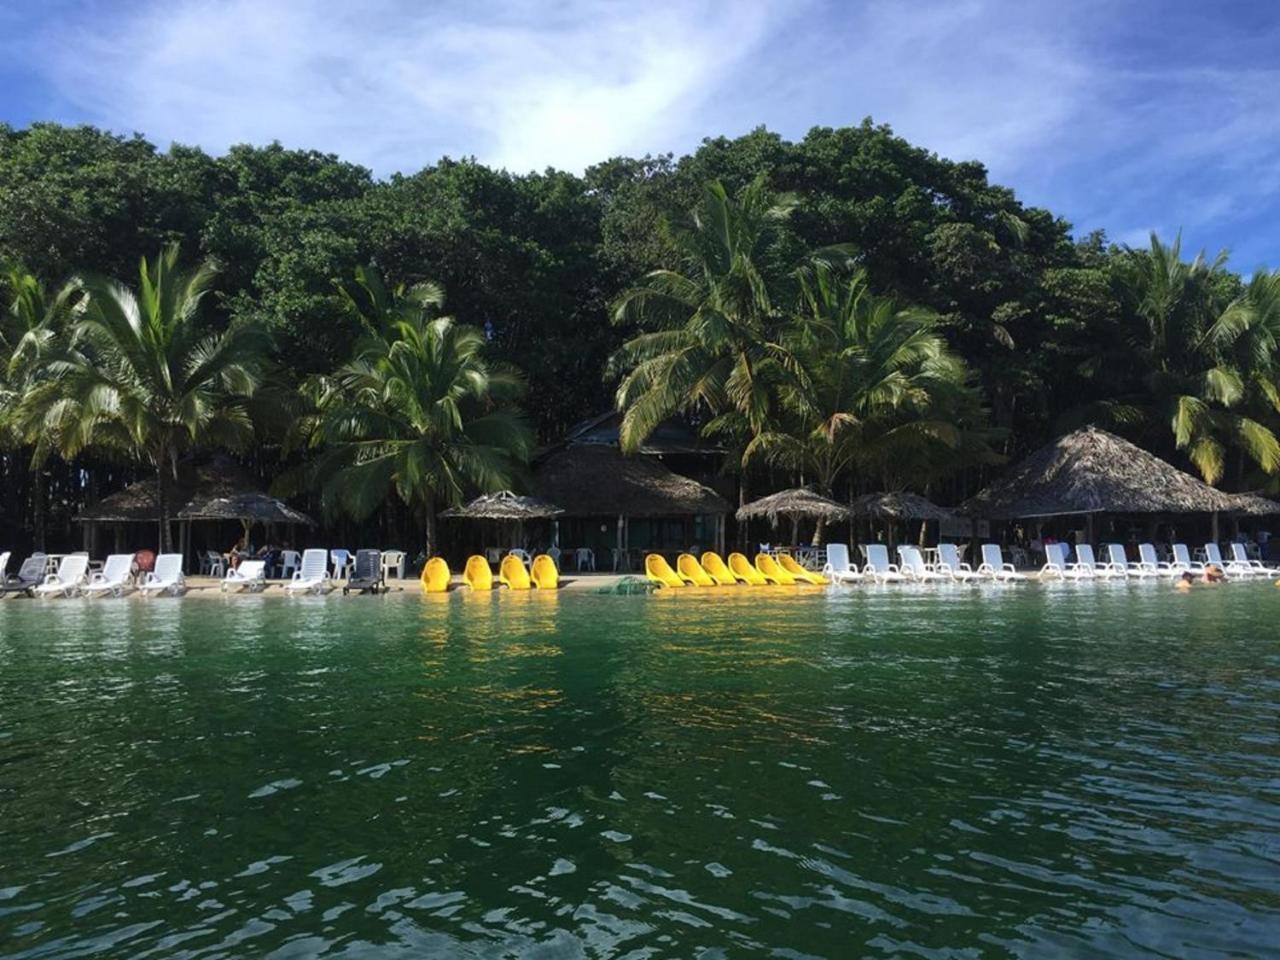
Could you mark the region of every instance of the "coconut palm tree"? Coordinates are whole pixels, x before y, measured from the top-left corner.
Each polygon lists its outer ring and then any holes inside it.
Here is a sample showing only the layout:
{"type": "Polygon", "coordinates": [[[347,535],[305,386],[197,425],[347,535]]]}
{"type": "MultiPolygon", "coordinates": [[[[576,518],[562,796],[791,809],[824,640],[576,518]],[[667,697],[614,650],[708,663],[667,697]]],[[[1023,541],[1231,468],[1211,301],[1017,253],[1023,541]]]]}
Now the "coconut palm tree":
{"type": "Polygon", "coordinates": [[[794,203],[771,194],[762,179],[756,179],[734,199],[717,180],[707,183],[690,223],[667,224],[681,259],[680,268],[655,270],[617,300],[612,310],[615,323],[637,327],[642,331],[625,343],[610,361],[611,372],[623,374],[615,399],[623,415],[620,437],[623,450],[634,451],[661,422],[680,412],[720,414],[734,413],[754,431],[764,427],[771,395],[769,385],[784,351],[776,337],[779,314],[757,260],[771,227],[787,217],[794,203]]]}
{"type": "Polygon", "coordinates": [[[513,404],[525,387],[517,372],[485,359],[486,340],[482,331],[433,314],[443,300],[437,287],[388,290],[373,270],[364,270],[347,289],[349,301],[363,321],[367,336],[357,345],[354,359],[331,375],[313,379],[307,387],[316,411],[301,425],[310,445],[320,453],[308,473],[319,481],[323,506],[329,512],[341,510],[358,519],[366,517],[392,492],[420,516],[426,528],[428,554],[436,548],[436,509],[439,501],[456,506],[471,492],[494,492],[514,486],[533,448],[532,432],[513,404]]]}
{"type": "Polygon", "coordinates": [[[0,284],[8,299],[8,306],[0,316],[0,450],[19,451],[29,447],[32,452],[31,517],[35,547],[43,550],[45,505],[43,464],[50,453],[44,438],[25,429],[20,412],[21,401],[38,385],[48,363],[62,347],[67,333],[84,301],[77,283],[68,283],[51,296],[35,275],[17,266],[10,266],[3,274],[0,284]]]}
{"type": "Polygon", "coordinates": [[[250,440],[253,432],[246,404],[259,383],[267,341],[257,330],[237,324],[219,332],[202,326],[198,312],[217,272],[208,260],[187,271],[180,266],[178,245],[171,245],[151,261],[142,259],[137,290],[111,279],[92,277],[82,281],[87,300],[72,333],[68,351],[46,365],[47,376],[21,404],[25,428],[43,432],[67,459],[92,446],[131,456],[155,470],[158,488],[160,550],[171,550],[171,487],[182,455],[193,448],[209,445],[237,448],[250,440]]]}
{"type": "Polygon", "coordinates": [[[1158,446],[1162,434],[1190,459],[1206,482],[1216,484],[1222,479],[1229,449],[1234,447],[1270,475],[1280,470],[1280,443],[1272,429],[1250,415],[1244,405],[1252,369],[1239,363],[1265,347],[1265,325],[1251,324],[1250,317],[1258,315],[1245,298],[1222,306],[1226,252],[1209,262],[1202,253],[1189,262],[1182,260],[1180,235],[1168,246],[1153,233],[1147,251],[1130,251],[1113,273],[1113,284],[1130,327],[1109,350],[1104,348],[1085,368],[1109,387],[1105,400],[1092,405],[1083,416],[1145,431],[1158,446]],[[1252,348],[1242,341],[1237,351],[1232,347],[1250,329],[1252,348]]]}
{"type": "Polygon", "coordinates": [[[789,358],[786,377],[778,388],[779,412],[775,421],[746,445],[745,460],[758,458],[793,469],[830,497],[841,475],[855,469],[879,485],[923,484],[941,471],[995,458],[986,441],[985,417],[963,361],[948,349],[936,314],[872,293],[864,270],[843,271],[821,262],[799,271],[800,308],[785,338],[789,358]]]}

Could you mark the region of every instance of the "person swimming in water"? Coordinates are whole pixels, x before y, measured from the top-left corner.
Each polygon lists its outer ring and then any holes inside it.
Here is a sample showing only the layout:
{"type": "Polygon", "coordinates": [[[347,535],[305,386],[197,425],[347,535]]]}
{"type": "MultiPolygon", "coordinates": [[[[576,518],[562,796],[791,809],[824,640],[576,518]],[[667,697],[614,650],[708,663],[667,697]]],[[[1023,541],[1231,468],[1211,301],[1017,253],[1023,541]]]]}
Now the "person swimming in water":
{"type": "Polygon", "coordinates": [[[1176,589],[1183,592],[1190,591],[1194,584],[1195,579],[1193,574],[1189,572],[1183,572],[1178,578],[1175,584],[1176,589]]]}
{"type": "Polygon", "coordinates": [[[1209,584],[1215,584],[1225,580],[1225,575],[1221,568],[1214,564],[1211,564],[1205,567],[1202,582],[1209,584]]]}

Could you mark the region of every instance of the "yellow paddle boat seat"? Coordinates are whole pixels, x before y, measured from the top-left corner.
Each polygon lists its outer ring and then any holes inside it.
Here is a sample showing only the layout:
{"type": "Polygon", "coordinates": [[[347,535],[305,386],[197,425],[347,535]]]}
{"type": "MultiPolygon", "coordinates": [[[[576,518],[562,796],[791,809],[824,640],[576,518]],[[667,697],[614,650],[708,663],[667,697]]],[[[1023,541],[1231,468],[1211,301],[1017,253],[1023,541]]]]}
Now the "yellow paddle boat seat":
{"type": "Polygon", "coordinates": [[[718,585],[736,585],[737,580],[722,558],[715,552],[708,551],[703,553],[699,559],[702,567],[718,585]]]}
{"type": "Polygon", "coordinates": [[[536,556],[532,562],[531,579],[535,587],[541,590],[556,590],[558,586],[558,580],[559,572],[554,561],[549,555],[541,554],[536,556]]]}
{"type": "Polygon", "coordinates": [[[446,592],[450,585],[452,574],[447,563],[443,558],[434,557],[429,559],[423,569],[421,576],[421,585],[424,593],[433,593],[446,592]]]}
{"type": "Polygon", "coordinates": [[[509,553],[502,559],[499,570],[499,581],[510,589],[515,590],[529,590],[531,586],[531,580],[528,571],[520,558],[509,553]]]}
{"type": "Polygon", "coordinates": [[[716,582],[703,567],[699,562],[698,558],[688,553],[683,553],[678,556],[676,570],[679,577],[688,583],[695,586],[715,586],[716,582]]]}
{"type": "Polygon", "coordinates": [[[783,554],[777,557],[777,561],[780,567],[797,581],[814,585],[828,585],[829,581],[821,575],[806,569],[802,566],[791,556],[783,554]]]}
{"type": "Polygon", "coordinates": [[[645,570],[647,579],[657,583],[664,587],[682,587],[684,583],[665,558],[658,554],[648,554],[645,558],[645,570]]]}
{"type": "Polygon", "coordinates": [[[755,567],[764,578],[779,585],[794,585],[797,579],[781,567],[772,555],[761,553],[755,557],[755,567]]]}
{"type": "Polygon", "coordinates": [[[746,556],[738,552],[732,552],[728,558],[728,564],[731,571],[737,579],[750,585],[765,585],[770,582],[753,566],[746,556]]]}
{"type": "Polygon", "coordinates": [[[493,586],[493,574],[489,562],[483,555],[472,555],[468,558],[463,575],[464,583],[474,591],[490,591],[493,586]]]}

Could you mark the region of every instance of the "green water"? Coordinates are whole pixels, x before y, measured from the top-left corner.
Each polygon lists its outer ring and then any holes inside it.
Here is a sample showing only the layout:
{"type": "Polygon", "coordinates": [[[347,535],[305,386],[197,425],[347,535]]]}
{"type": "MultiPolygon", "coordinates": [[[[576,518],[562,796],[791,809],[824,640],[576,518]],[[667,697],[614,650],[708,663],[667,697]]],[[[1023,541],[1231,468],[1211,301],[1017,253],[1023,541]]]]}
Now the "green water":
{"type": "Polygon", "coordinates": [[[300,599],[238,598],[0,604],[0,957],[472,957],[476,958],[1001,957],[1260,957],[1280,952],[1280,589],[1236,583],[1182,594],[1150,584],[929,590],[853,589],[837,593],[746,590],[664,596],[525,595],[300,599]]]}

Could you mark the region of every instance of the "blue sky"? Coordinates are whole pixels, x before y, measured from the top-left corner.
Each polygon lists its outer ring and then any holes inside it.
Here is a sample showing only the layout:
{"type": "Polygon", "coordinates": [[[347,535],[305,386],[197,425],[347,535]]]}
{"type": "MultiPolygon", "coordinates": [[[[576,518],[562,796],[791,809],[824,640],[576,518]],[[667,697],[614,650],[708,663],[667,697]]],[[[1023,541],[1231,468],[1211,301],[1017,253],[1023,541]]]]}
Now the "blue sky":
{"type": "Polygon", "coordinates": [[[384,174],[420,168],[449,153],[522,171],[551,165],[574,170],[611,155],[691,150],[704,135],[744,133],[759,123],[795,139],[812,126],[854,124],[867,115],[946,157],[984,161],[995,180],[1074,222],[1078,233],[1101,227],[1119,241],[1141,245],[1152,228],[1169,237],[1181,227],[1187,249],[1230,247],[1232,267],[1280,266],[1280,82],[1280,8],[1261,3],[956,0],[949,2],[802,0],[479,0],[38,0],[0,0],[0,119],[19,126],[37,119],[93,123],[121,132],[141,131],[162,147],[179,140],[219,152],[234,142],[271,142],[332,151],[384,174]]]}

